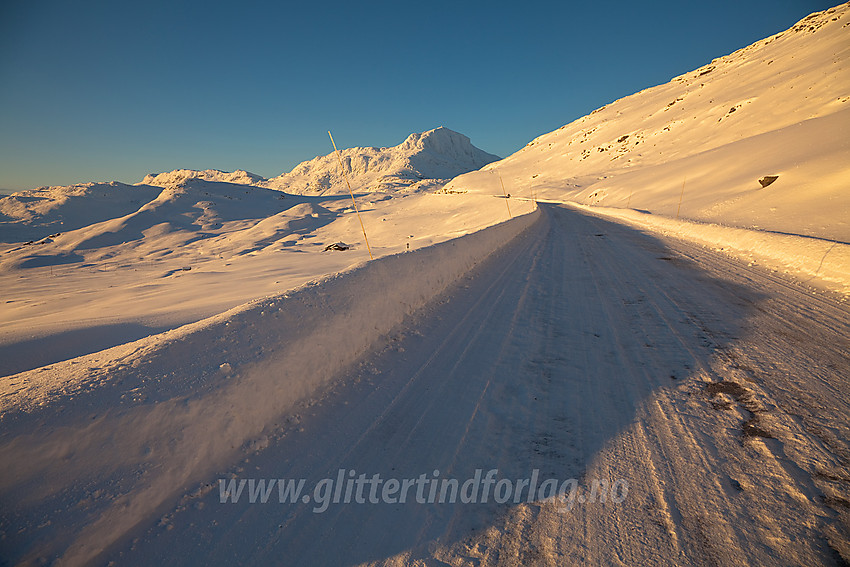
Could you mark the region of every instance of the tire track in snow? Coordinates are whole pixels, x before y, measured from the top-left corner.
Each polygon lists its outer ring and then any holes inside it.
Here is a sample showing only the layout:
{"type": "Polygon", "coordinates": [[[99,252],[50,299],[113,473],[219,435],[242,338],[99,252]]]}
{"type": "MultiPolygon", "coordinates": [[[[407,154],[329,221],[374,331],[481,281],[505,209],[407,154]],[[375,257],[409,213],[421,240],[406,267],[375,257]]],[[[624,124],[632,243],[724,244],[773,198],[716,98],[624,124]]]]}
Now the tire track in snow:
{"type": "MultiPolygon", "coordinates": [[[[393,420],[395,415],[417,415],[410,413],[408,405],[419,397],[410,394],[410,390],[416,387],[426,372],[432,369],[436,362],[442,358],[456,361],[447,372],[436,371],[429,379],[428,390],[434,390],[423,409],[417,402],[415,411],[421,412],[415,423],[409,424],[395,423],[392,427],[407,434],[405,438],[394,442],[397,448],[394,454],[396,455],[409,444],[415,432],[422,426],[423,418],[444,395],[452,395],[445,390],[451,386],[446,378],[456,374],[460,365],[465,359],[469,351],[480,343],[480,337],[490,320],[478,321],[473,318],[486,310],[486,304],[500,303],[505,295],[505,288],[501,286],[515,266],[510,260],[518,253],[514,252],[509,255],[509,261],[503,261],[499,266],[500,271],[480,296],[476,299],[474,304],[452,328],[439,345],[425,362],[421,364],[387,406],[338,459],[336,464],[328,468],[329,472],[341,469],[362,444],[369,443],[369,436],[380,426],[386,427],[386,422],[393,420]],[[459,345],[463,346],[460,352],[450,353],[459,345]]],[[[474,418],[483,396],[487,390],[490,381],[484,384],[480,396],[467,421],[467,426],[456,447],[461,446],[468,430],[468,426],[474,418]]],[[[311,511],[305,507],[289,517],[284,527],[311,511]]],[[[526,252],[540,247],[530,240],[521,246],[521,251],[526,252]]],[[[334,521],[340,514],[328,513],[327,521],[334,521]]],[[[450,462],[454,462],[457,458],[456,454],[450,462]]],[[[451,471],[451,463],[446,472],[451,471]]]]}

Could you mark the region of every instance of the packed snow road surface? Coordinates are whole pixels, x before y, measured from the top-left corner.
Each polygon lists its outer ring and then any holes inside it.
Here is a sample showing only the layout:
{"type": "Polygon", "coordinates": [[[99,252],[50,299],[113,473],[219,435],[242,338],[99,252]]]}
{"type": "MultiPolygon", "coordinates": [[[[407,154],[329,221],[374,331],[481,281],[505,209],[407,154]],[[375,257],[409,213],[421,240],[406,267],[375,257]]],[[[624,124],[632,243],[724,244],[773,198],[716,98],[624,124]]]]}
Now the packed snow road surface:
{"type": "Polygon", "coordinates": [[[430,305],[406,321],[332,387],[299,406],[274,433],[252,446],[243,459],[148,517],[106,549],[97,560],[122,564],[448,565],[648,565],[833,564],[850,559],[850,422],[850,315],[845,304],[769,272],[679,241],[665,240],[568,208],[544,205],[541,220],[430,305]]]}

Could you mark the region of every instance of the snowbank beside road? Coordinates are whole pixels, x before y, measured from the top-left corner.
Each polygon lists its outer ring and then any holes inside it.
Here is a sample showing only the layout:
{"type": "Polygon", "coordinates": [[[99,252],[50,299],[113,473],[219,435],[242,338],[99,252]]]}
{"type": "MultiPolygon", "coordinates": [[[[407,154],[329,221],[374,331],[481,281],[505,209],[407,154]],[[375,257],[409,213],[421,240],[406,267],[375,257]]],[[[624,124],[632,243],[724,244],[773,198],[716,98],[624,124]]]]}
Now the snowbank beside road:
{"type": "Polygon", "coordinates": [[[299,400],[310,396],[417,308],[423,306],[486,257],[535,224],[541,213],[534,212],[463,237],[411,252],[384,257],[282,295],[255,301],[214,317],[132,343],[7,378],[0,404],[5,429],[0,439],[0,497],[13,510],[31,505],[20,500],[37,478],[39,494],[48,502],[69,497],[87,504],[66,513],[80,516],[74,521],[56,522],[65,525],[87,525],[79,534],[33,533],[30,559],[59,554],[72,565],[89,561],[171,496],[229,461],[241,448],[273,431],[281,416],[299,400]],[[126,469],[135,471],[122,493],[104,501],[91,496],[126,469]],[[57,430],[53,424],[59,412],[65,426],[57,430]],[[56,459],[63,458],[63,468],[55,467],[56,459]]]}
{"type": "Polygon", "coordinates": [[[634,226],[677,237],[719,250],[744,260],[761,264],[792,275],[806,283],[829,289],[850,296],[850,244],[838,241],[798,235],[755,230],[675,219],[630,209],[622,209],[584,205],[568,202],[570,206],[611,218],[622,220],[634,226]]]}

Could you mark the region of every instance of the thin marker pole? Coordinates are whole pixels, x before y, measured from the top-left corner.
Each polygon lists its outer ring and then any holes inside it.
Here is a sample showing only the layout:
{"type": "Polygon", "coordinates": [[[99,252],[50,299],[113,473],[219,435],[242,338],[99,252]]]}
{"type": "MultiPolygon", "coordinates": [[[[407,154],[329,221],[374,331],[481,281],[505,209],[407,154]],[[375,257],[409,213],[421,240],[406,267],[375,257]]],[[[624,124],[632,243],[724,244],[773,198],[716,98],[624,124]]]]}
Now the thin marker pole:
{"type": "Polygon", "coordinates": [[[327,131],[332,142],[339,164],[344,176],[352,201],[356,213],[362,229],[369,253],[370,259],[374,259],[370,247],[363,222],[356,204],[356,201],[353,194],[347,174],[342,162],[340,154],[336,146],[330,131],[327,131]]]}
{"type": "Polygon", "coordinates": [[[686,177],[683,181],[682,188],[680,196],[680,200],[678,205],[676,218],[678,221],[681,206],[683,197],[686,179],[686,177]]]}
{"type": "Polygon", "coordinates": [[[503,190],[503,195],[505,196],[507,208],[509,214],[509,218],[512,218],[509,205],[507,194],[502,180],[501,174],[499,172],[499,177],[501,186],[503,190]]]}

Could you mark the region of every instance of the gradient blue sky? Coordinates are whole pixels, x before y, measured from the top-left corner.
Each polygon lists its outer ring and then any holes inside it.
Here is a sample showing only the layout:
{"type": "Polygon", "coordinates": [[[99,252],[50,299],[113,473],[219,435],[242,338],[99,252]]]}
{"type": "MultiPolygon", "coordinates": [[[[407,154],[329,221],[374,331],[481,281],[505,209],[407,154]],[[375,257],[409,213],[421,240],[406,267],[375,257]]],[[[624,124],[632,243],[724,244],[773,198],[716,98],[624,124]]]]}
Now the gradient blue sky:
{"type": "Polygon", "coordinates": [[[94,181],[138,182],[147,173],[183,168],[245,169],[269,177],[292,169],[298,162],[331,152],[326,130],[332,130],[339,146],[393,146],[410,134],[442,125],[468,135],[476,146],[505,157],[535,137],[557,128],[613,100],[665,81],[788,27],[811,12],[831,7],[835,3],[803,0],[544,2],[479,2],[458,0],[412,3],[381,1],[270,2],[170,1],[123,2],[0,0],[0,189],[11,190],[94,181]]]}

